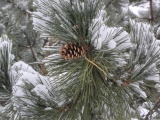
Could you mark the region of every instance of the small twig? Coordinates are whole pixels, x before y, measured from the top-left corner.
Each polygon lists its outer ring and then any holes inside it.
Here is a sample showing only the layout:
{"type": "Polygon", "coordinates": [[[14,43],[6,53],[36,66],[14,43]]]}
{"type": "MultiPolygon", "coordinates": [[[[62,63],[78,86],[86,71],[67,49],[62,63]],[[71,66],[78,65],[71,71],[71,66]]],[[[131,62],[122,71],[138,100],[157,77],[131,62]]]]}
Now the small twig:
{"type": "Polygon", "coordinates": [[[153,14],[153,11],[152,0],[150,0],[150,15],[151,19],[150,17],[151,23],[154,19],[153,14]]]}
{"type": "Polygon", "coordinates": [[[154,106],[153,107],[148,113],[144,119],[145,120],[149,120],[149,116],[153,116],[151,115],[157,110],[155,109],[159,108],[160,100],[160,96],[157,101],[156,101],[154,106]]]}
{"type": "Polygon", "coordinates": [[[107,73],[101,68],[96,64],[90,60],[85,56],[85,59],[89,62],[95,66],[101,71],[103,72],[106,77],[107,75],[107,73]]]}

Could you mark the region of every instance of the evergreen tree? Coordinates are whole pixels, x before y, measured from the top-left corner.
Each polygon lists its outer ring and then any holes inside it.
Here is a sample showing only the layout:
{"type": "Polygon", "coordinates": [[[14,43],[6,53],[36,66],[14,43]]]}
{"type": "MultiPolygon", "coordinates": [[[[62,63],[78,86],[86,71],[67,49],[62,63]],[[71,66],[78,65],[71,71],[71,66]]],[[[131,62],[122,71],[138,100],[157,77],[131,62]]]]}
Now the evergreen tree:
{"type": "Polygon", "coordinates": [[[2,120],[88,120],[108,120],[155,119],[160,119],[159,112],[159,105],[160,101],[159,96],[160,89],[159,72],[159,35],[159,10],[157,6],[160,6],[160,2],[156,1],[134,0],[121,0],[117,1],[113,0],[37,0],[34,1],[30,0],[19,1],[13,0],[1,0],[0,3],[2,16],[0,28],[0,32],[1,36],[0,41],[0,102],[3,107],[0,116],[2,120]],[[30,58],[23,47],[29,48],[30,52],[33,57],[33,62],[30,58]],[[144,12],[141,8],[142,4],[150,5],[144,12]],[[42,45],[44,52],[39,52],[37,48],[42,45]],[[34,66],[38,64],[38,68],[34,67],[34,70],[29,64],[31,61],[34,66]],[[12,42],[13,44],[13,52],[16,58],[11,54],[12,42]],[[46,56],[42,61],[40,56],[46,56]],[[24,49],[22,55],[19,53],[24,49]],[[25,15],[20,18],[19,15],[25,15]],[[37,9],[34,12],[33,8],[37,9]],[[7,15],[12,16],[7,18],[7,15]],[[41,42],[44,38],[44,43],[41,42]],[[136,6],[138,9],[134,9],[136,6]],[[23,62],[28,62],[28,64],[23,62]]]}

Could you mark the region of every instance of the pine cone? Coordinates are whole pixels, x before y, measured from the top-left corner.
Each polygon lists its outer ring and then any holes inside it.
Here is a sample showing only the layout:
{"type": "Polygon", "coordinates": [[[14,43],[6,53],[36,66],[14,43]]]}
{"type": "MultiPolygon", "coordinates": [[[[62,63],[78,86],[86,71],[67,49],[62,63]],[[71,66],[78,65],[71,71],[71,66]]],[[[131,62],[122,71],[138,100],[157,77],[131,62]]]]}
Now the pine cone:
{"type": "Polygon", "coordinates": [[[77,43],[68,43],[64,45],[63,45],[60,50],[60,56],[66,60],[75,59],[77,59],[83,57],[89,49],[90,48],[86,45],[80,45],[77,43]]]}

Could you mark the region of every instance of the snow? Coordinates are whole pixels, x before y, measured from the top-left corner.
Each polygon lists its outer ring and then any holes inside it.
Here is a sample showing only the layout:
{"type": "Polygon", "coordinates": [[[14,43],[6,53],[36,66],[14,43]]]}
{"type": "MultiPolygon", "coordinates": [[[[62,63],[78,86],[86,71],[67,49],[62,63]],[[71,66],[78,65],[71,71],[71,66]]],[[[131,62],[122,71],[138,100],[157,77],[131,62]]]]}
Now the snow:
{"type": "Polygon", "coordinates": [[[147,99],[147,96],[145,92],[140,88],[138,83],[131,83],[130,85],[134,91],[138,93],[140,96],[141,97],[145,99],[146,97],[147,99]]]}
{"type": "Polygon", "coordinates": [[[121,67],[127,64],[127,63],[124,59],[120,58],[115,58],[115,59],[118,63],[117,67],[118,66],[122,66],[121,67]]]}
{"type": "MultiPolygon", "coordinates": [[[[103,45],[108,45],[106,46],[110,49],[112,49],[116,48],[120,50],[121,49],[123,49],[131,46],[130,37],[127,32],[122,30],[122,27],[117,28],[115,27],[108,27],[106,26],[104,21],[103,20],[103,16],[101,16],[93,20],[93,24],[94,25],[89,28],[94,30],[91,30],[93,35],[92,39],[93,43],[96,48],[96,49],[100,49],[101,48],[105,46],[103,45]],[[97,22],[99,27],[95,28],[93,27],[95,24],[96,26],[97,22]],[[123,43],[122,43],[121,43],[123,38],[123,41],[125,38],[125,42],[124,40],[123,43]],[[118,44],[120,43],[122,44],[118,44]]],[[[99,14],[102,15],[104,14],[99,14]]]]}
{"type": "Polygon", "coordinates": [[[147,77],[146,80],[150,80],[156,82],[156,83],[160,83],[160,78],[159,74],[155,74],[155,75],[147,77]]]}
{"type": "MultiPolygon", "coordinates": [[[[129,6],[129,9],[133,14],[136,15],[137,17],[144,17],[144,16],[141,16],[141,13],[144,13],[147,14],[146,17],[151,16],[149,15],[149,2],[145,2],[145,3],[139,5],[138,6],[132,5],[129,6]],[[140,12],[142,12],[140,13],[140,12]]],[[[143,14],[144,15],[144,14],[143,14]]]]}
{"type": "Polygon", "coordinates": [[[52,110],[54,108],[48,107],[43,110],[47,111],[52,110]]]}
{"type": "Polygon", "coordinates": [[[155,87],[158,91],[160,94],[160,84],[156,84],[155,87]]]}
{"type": "Polygon", "coordinates": [[[17,71],[19,72],[13,70],[13,68],[11,72],[13,78],[15,82],[14,85],[17,81],[18,83],[16,84],[20,84],[20,81],[23,81],[31,83],[34,85],[37,85],[38,83],[38,78],[39,80],[38,75],[31,73],[21,70],[17,71]]]}
{"type": "Polygon", "coordinates": [[[131,118],[131,120],[139,120],[136,118],[131,118]]]}
{"type": "MultiPolygon", "coordinates": [[[[151,110],[153,107],[153,103],[149,101],[148,102],[144,102],[141,107],[140,105],[138,108],[138,112],[139,111],[141,117],[143,118],[148,114],[149,110],[151,110]]],[[[152,119],[153,118],[158,114],[154,112],[152,115],[152,119]]]]}
{"type": "MultiPolygon", "coordinates": [[[[159,37],[160,35],[160,28],[159,26],[156,32],[156,37],[159,37]]],[[[159,43],[159,40],[158,41],[159,43]]]]}
{"type": "Polygon", "coordinates": [[[18,80],[18,82],[14,85],[19,86],[23,86],[24,84],[24,82],[20,80],[18,80]]]}
{"type": "Polygon", "coordinates": [[[66,101],[60,101],[62,102],[58,102],[58,106],[62,106],[65,102],[66,101]]]}
{"type": "Polygon", "coordinates": [[[35,74],[38,74],[38,72],[37,72],[30,66],[22,61],[20,61],[15,63],[14,63],[11,68],[13,70],[17,71],[21,70],[27,72],[35,74]]]}
{"type": "Polygon", "coordinates": [[[110,49],[114,49],[116,46],[116,42],[114,40],[110,40],[108,43],[108,48],[110,49]]]}
{"type": "MultiPolygon", "coordinates": [[[[31,106],[35,106],[37,102],[38,101],[34,100],[38,96],[45,101],[46,101],[45,105],[50,105],[47,102],[48,99],[52,99],[55,104],[57,103],[53,100],[57,98],[55,98],[54,93],[52,93],[52,98],[49,93],[52,91],[52,87],[50,81],[51,79],[47,77],[41,75],[32,68],[32,67],[25,63],[21,61],[20,61],[18,62],[17,62],[12,66],[11,73],[12,74],[15,81],[15,84],[13,84],[12,91],[13,96],[12,96],[11,100],[12,100],[14,110],[19,111],[17,110],[21,110],[20,112],[21,115],[25,115],[28,108],[29,110],[31,106]],[[28,87],[28,85],[30,85],[29,89],[27,89],[28,87]],[[34,99],[32,100],[31,98],[33,97],[34,99]],[[27,107],[26,105],[27,103],[27,107]]],[[[48,107],[44,110],[50,110],[53,108],[48,107]]]]}
{"type": "MultiPolygon", "coordinates": [[[[26,95],[27,94],[24,92],[25,88],[24,90],[25,83],[28,83],[33,85],[33,89],[27,92],[33,92],[42,99],[45,99],[46,96],[50,98],[49,91],[52,87],[49,83],[49,79],[46,77],[41,75],[32,68],[32,67],[25,63],[21,61],[15,63],[14,64],[11,68],[11,72],[13,77],[15,81],[15,83],[13,86],[13,94],[12,101],[13,101],[15,102],[14,107],[21,107],[18,102],[15,101],[17,97],[25,97],[26,95]]],[[[103,18],[105,11],[100,9],[99,13],[99,17],[98,15],[93,21],[93,26],[90,26],[90,29],[93,29],[94,24],[98,23],[98,27],[97,29],[96,27],[94,32],[98,29],[97,33],[93,33],[94,35],[92,38],[93,44],[95,45],[96,49],[100,49],[103,47],[108,47],[108,49],[115,49],[113,48],[122,49],[131,46],[130,37],[126,31],[123,31],[121,27],[117,28],[113,27],[107,27],[103,18]],[[125,37],[126,41],[119,45],[118,43],[123,41],[119,41],[125,37]],[[95,38],[97,39],[95,41],[94,37],[95,38]]],[[[140,87],[138,83],[131,83],[130,85],[134,90],[136,92],[143,98],[147,98],[145,91],[143,91],[140,87]]],[[[143,11],[141,10],[147,11],[147,9],[142,7],[132,6],[128,7],[135,15],[140,16],[139,11],[143,11]]],[[[39,24],[44,26],[48,25],[42,20],[38,19],[34,17],[33,20],[35,24],[39,24]]],[[[147,114],[148,110],[142,106],[138,108],[142,117],[143,116],[147,114]]],[[[49,14],[48,16],[43,16],[43,14],[39,12],[35,12],[34,14],[36,14],[41,17],[47,21],[51,21],[50,20],[49,14]]],[[[159,80],[159,76],[157,73],[156,75],[148,77],[147,78],[148,80],[152,80],[158,82],[159,80]]],[[[34,103],[26,98],[21,98],[20,102],[21,101],[25,101],[27,103],[32,104],[34,103]]],[[[120,61],[121,65],[125,65],[126,63],[123,59],[117,58],[116,61],[120,61]]],[[[59,54],[53,54],[48,57],[48,59],[53,57],[56,59],[55,57],[59,58],[59,54]]],[[[62,106],[65,102],[66,101],[57,101],[58,105],[58,106],[62,106]]],[[[0,48],[5,45],[9,43],[5,41],[2,43],[4,44],[0,44],[0,48]]],[[[159,92],[160,90],[160,85],[156,83],[155,88],[157,88],[159,92]]],[[[54,108],[48,107],[43,110],[51,110],[54,108]]],[[[148,69],[152,69],[156,65],[154,64],[148,69]]],[[[51,50],[48,48],[44,48],[44,50],[51,50]]],[[[122,83],[119,79],[118,82],[120,84],[122,83]]],[[[136,118],[132,118],[132,120],[137,120],[136,118]]],[[[8,39],[5,35],[3,38],[8,39]]],[[[160,50],[159,49],[158,47],[155,51],[156,51],[160,50]]],[[[57,3],[59,3],[59,0],[56,0],[57,3]]],[[[47,63],[48,61],[43,60],[47,63]]],[[[67,0],[65,0],[69,2],[71,1],[67,0]]],[[[84,4],[81,5],[84,7],[84,4]]],[[[148,27],[145,28],[148,29],[148,27]]],[[[46,33],[45,36],[47,36],[46,33]]],[[[14,58],[15,57],[11,58],[14,59],[14,58]]]]}
{"type": "Polygon", "coordinates": [[[0,58],[2,58],[2,55],[4,59],[0,59],[0,63],[1,61],[2,63],[7,61],[3,61],[4,60],[8,60],[7,63],[8,61],[8,74],[10,78],[11,76],[9,71],[10,69],[12,60],[14,59],[14,55],[11,54],[12,45],[12,41],[10,40],[9,39],[7,35],[6,34],[2,34],[0,40],[0,58]]]}
{"type": "Polygon", "coordinates": [[[29,83],[35,86],[39,84],[40,81],[46,86],[50,88],[51,87],[49,81],[50,83],[50,79],[47,77],[41,75],[32,68],[32,67],[25,63],[21,61],[14,63],[12,67],[11,68],[11,73],[13,78],[15,82],[14,84],[17,85],[23,85],[24,81],[25,83],[29,83]]]}
{"type": "Polygon", "coordinates": [[[20,105],[21,102],[25,102],[25,103],[30,105],[34,105],[33,101],[28,98],[27,99],[26,93],[25,93],[21,90],[17,90],[14,94],[13,92],[13,97],[10,99],[14,102],[13,106],[15,110],[16,110],[16,109],[21,107],[21,103],[20,105]]]}
{"type": "Polygon", "coordinates": [[[22,90],[17,90],[14,94],[14,96],[21,97],[25,96],[25,94],[26,93],[22,92],[22,90]]]}
{"type": "MultiPolygon", "coordinates": [[[[141,2],[139,5],[135,5],[133,4],[129,6],[129,11],[130,9],[131,13],[137,17],[142,18],[150,18],[150,1],[146,2],[141,2]]],[[[160,1],[158,0],[154,0],[152,1],[153,3],[153,9],[156,13],[156,9],[159,9],[160,1]]]]}
{"type": "Polygon", "coordinates": [[[31,91],[33,92],[37,93],[35,94],[41,97],[43,99],[45,99],[44,95],[45,93],[45,97],[46,96],[50,98],[49,92],[46,86],[41,84],[39,84],[31,91]]]}
{"type": "Polygon", "coordinates": [[[2,111],[3,107],[4,106],[0,105],[0,111],[2,111]]]}
{"type": "Polygon", "coordinates": [[[139,113],[140,111],[140,116],[142,116],[142,117],[146,115],[148,115],[146,114],[150,111],[145,108],[140,106],[138,108],[139,113]]]}
{"type": "Polygon", "coordinates": [[[129,6],[129,10],[135,15],[138,17],[140,16],[139,13],[140,8],[137,6],[131,6],[133,5],[129,6]]]}
{"type": "MultiPolygon", "coordinates": [[[[123,31],[122,32],[122,28],[108,27],[103,24],[101,25],[100,23],[99,27],[100,25],[99,31],[98,29],[96,33],[92,33],[95,35],[91,38],[94,38],[92,39],[94,46],[97,48],[95,49],[99,49],[103,47],[104,47],[105,43],[109,49],[113,49],[116,48],[120,50],[121,49],[123,49],[131,46],[130,39],[130,37],[127,32],[123,31]],[[122,38],[123,38],[123,41],[125,37],[125,41],[122,42],[124,43],[121,43],[122,38]],[[94,39],[98,36],[99,36],[95,41],[94,39]],[[121,44],[119,44],[120,42],[121,44]]],[[[92,30],[93,32],[97,30],[92,30]]],[[[96,24],[95,22],[94,24],[96,24]]],[[[92,29],[91,27],[90,29],[92,29]]],[[[95,29],[97,29],[96,27],[95,29]]]]}

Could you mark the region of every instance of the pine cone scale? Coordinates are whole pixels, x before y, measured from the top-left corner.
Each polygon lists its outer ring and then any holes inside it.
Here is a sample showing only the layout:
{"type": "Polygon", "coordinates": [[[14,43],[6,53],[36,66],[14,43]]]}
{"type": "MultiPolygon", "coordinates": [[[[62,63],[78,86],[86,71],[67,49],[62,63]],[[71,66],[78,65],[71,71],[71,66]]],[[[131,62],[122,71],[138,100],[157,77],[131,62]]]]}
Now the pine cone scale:
{"type": "Polygon", "coordinates": [[[85,46],[77,44],[79,43],[74,44],[76,43],[68,43],[64,45],[63,45],[60,50],[60,56],[66,60],[76,59],[80,58],[86,54],[86,53],[89,49],[89,47],[85,45],[85,46]]]}

